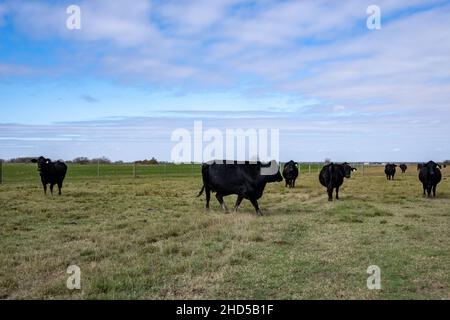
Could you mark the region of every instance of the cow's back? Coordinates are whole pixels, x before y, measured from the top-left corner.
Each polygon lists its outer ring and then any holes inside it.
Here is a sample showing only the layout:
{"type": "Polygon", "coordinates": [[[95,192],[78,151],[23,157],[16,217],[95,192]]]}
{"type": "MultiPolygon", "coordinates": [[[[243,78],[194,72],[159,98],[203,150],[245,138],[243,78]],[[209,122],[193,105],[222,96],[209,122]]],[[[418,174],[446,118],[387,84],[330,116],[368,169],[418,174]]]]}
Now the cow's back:
{"type": "Polygon", "coordinates": [[[254,192],[258,185],[260,174],[260,170],[261,168],[259,164],[239,163],[234,162],[229,164],[225,163],[218,163],[204,164],[202,168],[202,172],[204,184],[212,191],[221,193],[222,195],[235,194],[240,194],[245,196],[249,193],[254,192]]]}
{"type": "Polygon", "coordinates": [[[63,181],[67,172],[67,166],[65,163],[58,161],[59,162],[51,163],[49,166],[46,170],[40,173],[42,179],[45,181],[49,183],[58,183],[63,181]]]}

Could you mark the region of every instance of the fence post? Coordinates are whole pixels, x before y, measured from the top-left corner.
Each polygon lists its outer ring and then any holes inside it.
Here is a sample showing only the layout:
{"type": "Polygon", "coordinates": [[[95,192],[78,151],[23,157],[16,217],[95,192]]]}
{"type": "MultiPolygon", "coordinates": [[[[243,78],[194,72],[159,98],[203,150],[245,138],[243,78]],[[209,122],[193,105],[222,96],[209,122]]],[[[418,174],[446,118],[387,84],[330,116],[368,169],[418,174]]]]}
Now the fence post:
{"type": "Polygon", "coordinates": [[[137,177],[136,170],[136,160],[133,164],[133,177],[136,178],[137,177]]]}
{"type": "Polygon", "coordinates": [[[3,184],[4,175],[3,172],[3,160],[0,160],[0,184],[3,184]]]}
{"type": "Polygon", "coordinates": [[[362,174],[364,177],[364,172],[365,168],[364,161],[362,164],[362,174]]]}
{"type": "Polygon", "coordinates": [[[100,178],[100,162],[98,159],[97,164],[97,178],[100,178]]]}
{"type": "Polygon", "coordinates": [[[311,174],[311,163],[309,163],[308,173],[311,174]]]}

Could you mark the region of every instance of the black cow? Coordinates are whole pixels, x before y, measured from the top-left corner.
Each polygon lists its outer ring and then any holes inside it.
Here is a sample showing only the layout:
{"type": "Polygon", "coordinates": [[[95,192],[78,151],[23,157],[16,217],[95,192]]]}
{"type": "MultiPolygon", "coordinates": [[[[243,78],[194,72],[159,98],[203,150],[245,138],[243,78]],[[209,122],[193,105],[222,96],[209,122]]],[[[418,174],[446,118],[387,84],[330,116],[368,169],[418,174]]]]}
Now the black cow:
{"type": "Polygon", "coordinates": [[[396,169],[397,165],[395,164],[391,164],[387,163],[385,167],[385,173],[388,180],[394,180],[395,172],[396,174],[396,169]]]}
{"type": "Polygon", "coordinates": [[[423,163],[418,163],[417,166],[417,171],[421,170],[424,165],[423,163]]]}
{"type": "Polygon", "coordinates": [[[47,188],[47,184],[50,184],[50,191],[53,196],[53,188],[56,183],[59,191],[58,194],[61,195],[62,184],[65,177],[67,171],[67,167],[65,163],[61,162],[62,161],[52,162],[50,159],[42,157],[42,156],[37,159],[32,159],[31,161],[38,164],[38,170],[40,174],[42,184],[44,189],[44,193],[46,194],[47,188]]]}
{"type": "Polygon", "coordinates": [[[298,163],[293,161],[294,160],[291,160],[285,164],[283,170],[282,174],[284,179],[286,183],[286,187],[294,188],[295,186],[295,181],[298,176],[299,172],[298,167],[298,163]]]}
{"type": "Polygon", "coordinates": [[[257,200],[262,196],[266,184],[272,182],[281,182],[283,179],[279,171],[279,166],[275,161],[265,164],[258,162],[239,162],[233,161],[229,162],[217,160],[202,164],[202,170],[203,186],[197,197],[199,197],[205,190],[206,196],[206,210],[209,210],[210,192],[216,192],[216,197],[224,211],[229,212],[223,200],[224,196],[235,194],[238,196],[234,209],[235,212],[244,198],[250,200],[256,211],[257,215],[263,215],[259,208],[257,200]]]}
{"type": "Polygon", "coordinates": [[[437,184],[441,181],[442,175],[440,170],[442,166],[432,161],[427,162],[429,163],[424,164],[420,170],[419,175],[419,179],[422,183],[423,187],[423,195],[428,194],[428,197],[431,197],[431,192],[433,192],[433,197],[437,196],[436,195],[436,188],[437,184]]]}
{"type": "Polygon", "coordinates": [[[333,191],[336,188],[336,199],[339,200],[339,187],[343,184],[344,178],[351,178],[351,171],[355,171],[358,169],[351,167],[348,163],[344,162],[346,163],[338,164],[330,163],[324,166],[321,170],[319,176],[319,180],[322,185],[327,188],[328,198],[329,201],[332,201],[333,191]]]}
{"type": "Polygon", "coordinates": [[[402,164],[399,166],[402,171],[402,173],[405,173],[407,169],[407,165],[406,164],[402,164]]]}

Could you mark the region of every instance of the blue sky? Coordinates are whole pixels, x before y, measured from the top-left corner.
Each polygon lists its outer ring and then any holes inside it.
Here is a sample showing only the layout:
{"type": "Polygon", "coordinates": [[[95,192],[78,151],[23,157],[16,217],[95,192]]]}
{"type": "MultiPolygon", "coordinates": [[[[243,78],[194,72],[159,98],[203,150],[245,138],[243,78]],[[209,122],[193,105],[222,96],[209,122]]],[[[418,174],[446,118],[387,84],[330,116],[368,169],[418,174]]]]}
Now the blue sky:
{"type": "Polygon", "coordinates": [[[253,128],[280,129],[280,160],[319,161],[328,158],[337,161],[421,161],[450,159],[450,149],[445,141],[449,134],[450,104],[450,1],[304,1],[182,0],[174,1],[126,0],[16,1],[5,0],[0,3],[0,158],[43,155],[55,158],[69,159],[79,156],[106,156],[116,160],[133,160],[154,157],[168,161],[174,143],[169,139],[176,128],[192,130],[194,121],[202,120],[205,128],[253,128]],[[76,3],[81,9],[82,30],[67,30],[66,7],[76,3]],[[382,30],[368,30],[366,8],[373,3],[381,8],[382,30]]]}

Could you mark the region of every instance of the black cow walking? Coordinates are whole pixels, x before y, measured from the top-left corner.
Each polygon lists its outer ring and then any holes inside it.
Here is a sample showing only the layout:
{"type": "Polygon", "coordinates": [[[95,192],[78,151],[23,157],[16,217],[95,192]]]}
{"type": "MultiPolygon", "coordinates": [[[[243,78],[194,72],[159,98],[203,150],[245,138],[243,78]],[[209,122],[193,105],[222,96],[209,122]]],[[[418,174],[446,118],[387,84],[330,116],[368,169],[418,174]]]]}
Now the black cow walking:
{"type": "Polygon", "coordinates": [[[294,160],[291,160],[285,164],[283,170],[282,174],[284,179],[286,183],[286,187],[294,188],[295,186],[295,181],[298,176],[299,172],[298,167],[298,163],[293,161],[294,160]]]}
{"type": "Polygon", "coordinates": [[[355,171],[358,169],[351,167],[347,162],[341,164],[337,164],[331,163],[324,166],[320,172],[319,176],[319,180],[322,185],[327,188],[328,198],[329,201],[332,201],[333,195],[333,190],[336,189],[336,199],[339,200],[339,187],[343,184],[344,178],[351,178],[351,171],[355,171]]]}
{"type": "Polygon", "coordinates": [[[54,162],[47,158],[41,156],[37,159],[32,159],[31,161],[38,164],[38,170],[40,174],[42,183],[44,190],[45,195],[47,191],[47,184],[50,184],[50,191],[53,196],[53,188],[55,184],[57,185],[59,190],[58,194],[61,195],[61,191],[64,179],[67,171],[67,167],[65,163],[60,161],[54,162]]]}
{"type": "Polygon", "coordinates": [[[203,186],[197,197],[199,197],[205,190],[206,196],[206,210],[209,210],[210,196],[211,191],[216,193],[216,197],[224,211],[229,212],[223,200],[224,196],[235,194],[238,196],[234,209],[235,212],[244,198],[250,200],[256,211],[257,215],[261,216],[262,214],[257,201],[263,194],[266,184],[272,182],[281,182],[283,179],[279,171],[279,166],[275,161],[265,164],[258,162],[254,163],[248,162],[239,162],[233,161],[229,162],[217,160],[202,164],[202,170],[203,186]]]}
{"type": "Polygon", "coordinates": [[[388,180],[394,180],[395,172],[396,174],[396,169],[397,165],[395,164],[391,164],[387,163],[385,167],[385,173],[388,180]]]}
{"type": "Polygon", "coordinates": [[[406,164],[402,164],[399,166],[403,174],[404,173],[405,173],[407,169],[407,165],[406,164]]]}
{"type": "Polygon", "coordinates": [[[432,161],[427,162],[429,163],[424,164],[420,170],[419,175],[419,179],[422,183],[423,187],[423,195],[428,195],[428,197],[431,197],[431,192],[433,192],[433,197],[437,196],[436,195],[436,190],[437,184],[442,180],[442,175],[440,170],[442,166],[432,161]]]}

